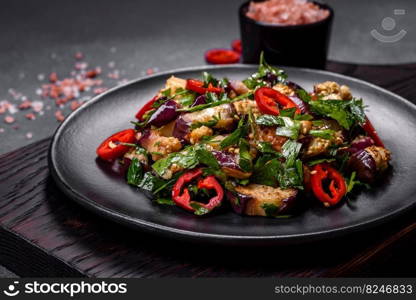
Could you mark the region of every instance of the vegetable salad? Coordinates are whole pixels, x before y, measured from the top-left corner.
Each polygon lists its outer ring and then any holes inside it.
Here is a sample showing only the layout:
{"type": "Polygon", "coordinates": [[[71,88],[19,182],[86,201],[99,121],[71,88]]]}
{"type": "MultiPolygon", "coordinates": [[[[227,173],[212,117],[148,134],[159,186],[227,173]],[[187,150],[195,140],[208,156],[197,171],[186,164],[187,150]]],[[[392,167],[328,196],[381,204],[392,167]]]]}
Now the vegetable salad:
{"type": "Polygon", "coordinates": [[[308,207],[315,202],[327,207],[339,206],[358,188],[368,188],[389,165],[390,155],[365,113],[363,100],[353,97],[349,87],[333,82],[317,83],[311,93],[288,79],[284,71],[268,64],[261,56],[258,71],[242,81],[216,77],[204,71],[201,79],[183,79],[172,76],[158,93],[135,114],[134,129],[126,129],[107,138],[97,149],[97,155],[103,160],[125,166],[127,183],[138,188],[160,204],[177,206],[196,215],[205,215],[213,211],[230,210],[242,215],[277,217],[290,216],[308,207]]]}

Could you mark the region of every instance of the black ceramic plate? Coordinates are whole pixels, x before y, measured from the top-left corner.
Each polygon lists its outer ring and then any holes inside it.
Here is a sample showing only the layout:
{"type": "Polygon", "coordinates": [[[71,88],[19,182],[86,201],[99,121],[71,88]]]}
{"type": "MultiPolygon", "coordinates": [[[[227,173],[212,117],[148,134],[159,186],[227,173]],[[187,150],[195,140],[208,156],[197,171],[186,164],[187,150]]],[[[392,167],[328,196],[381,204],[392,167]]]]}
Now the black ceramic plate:
{"type": "Polygon", "coordinates": [[[257,67],[240,65],[236,66],[194,68],[169,72],[138,80],[112,90],[97,97],[69,116],[56,132],[50,150],[50,167],[54,178],[59,186],[68,196],[84,206],[112,220],[152,232],[180,239],[232,244],[279,244],[298,243],[331,237],[353,231],[358,231],[386,220],[409,208],[415,203],[416,187],[416,156],[414,152],[416,147],[416,107],[404,99],[378,87],[359,80],[328,72],[302,69],[286,68],[290,79],[311,91],[314,83],[330,80],[350,86],[354,95],[363,98],[369,107],[368,114],[386,145],[392,152],[392,170],[375,189],[361,193],[357,199],[334,209],[327,209],[318,205],[293,218],[287,219],[275,219],[259,217],[242,217],[231,212],[225,212],[203,217],[198,217],[174,207],[155,204],[135,188],[127,185],[124,179],[112,174],[102,162],[96,160],[95,150],[102,140],[117,131],[131,127],[130,122],[139,108],[155,94],[164,84],[167,78],[173,75],[183,78],[199,77],[202,71],[207,70],[216,76],[243,79],[255,71],[257,67]]]}

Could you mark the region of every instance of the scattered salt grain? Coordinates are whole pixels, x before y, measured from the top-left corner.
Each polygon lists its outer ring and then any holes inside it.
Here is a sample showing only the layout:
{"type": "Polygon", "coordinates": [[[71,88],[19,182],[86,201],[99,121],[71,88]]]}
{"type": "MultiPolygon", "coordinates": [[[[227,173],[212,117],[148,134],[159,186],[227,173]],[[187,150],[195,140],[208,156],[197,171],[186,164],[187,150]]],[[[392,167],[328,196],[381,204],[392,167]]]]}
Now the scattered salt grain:
{"type": "Polygon", "coordinates": [[[23,101],[21,104],[20,103],[18,107],[21,111],[22,110],[28,109],[32,107],[32,105],[31,101],[27,100],[23,101]]]}
{"type": "Polygon", "coordinates": [[[75,69],[80,70],[84,70],[88,67],[88,63],[84,62],[77,62],[75,65],[75,69]]]}
{"type": "Polygon", "coordinates": [[[8,107],[8,111],[10,114],[14,114],[18,112],[18,110],[14,104],[10,104],[8,107]]]}
{"type": "Polygon", "coordinates": [[[15,118],[9,115],[4,118],[4,122],[8,124],[11,124],[15,122],[15,118]]]}
{"type": "Polygon", "coordinates": [[[57,121],[62,122],[65,118],[65,117],[62,112],[61,110],[57,110],[55,113],[55,118],[56,116],[57,121]]]}
{"type": "Polygon", "coordinates": [[[56,72],[52,72],[49,76],[49,81],[52,83],[54,83],[58,81],[58,77],[56,72]]]}
{"type": "Polygon", "coordinates": [[[42,111],[43,107],[44,107],[44,103],[41,101],[33,101],[32,103],[32,107],[34,112],[38,112],[42,111]]]}
{"type": "Polygon", "coordinates": [[[100,88],[95,88],[93,92],[97,95],[105,92],[106,90],[107,92],[107,88],[103,87],[98,87],[100,88]]]}
{"type": "Polygon", "coordinates": [[[79,52],[76,52],[74,56],[76,58],[74,59],[80,60],[84,58],[84,57],[83,53],[78,51],[79,52]]]}
{"type": "Polygon", "coordinates": [[[33,113],[29,113],[24,116],[29,120],[35,120],[36,118],[35,114],[33,113]]]}
{"type": "Polygon", "coordinates": [[[80,107],[83,103],[82,103],[78,101],[75,100],[71,102],[70,107],[72,111],[73,111],[80,107]]]}
{"type": "Polygon", "coordinates": [[[148,75],[150,75],[154,74],[154,70],[152,68],[148,68],[146,71],[147,76],[148,75]]]}

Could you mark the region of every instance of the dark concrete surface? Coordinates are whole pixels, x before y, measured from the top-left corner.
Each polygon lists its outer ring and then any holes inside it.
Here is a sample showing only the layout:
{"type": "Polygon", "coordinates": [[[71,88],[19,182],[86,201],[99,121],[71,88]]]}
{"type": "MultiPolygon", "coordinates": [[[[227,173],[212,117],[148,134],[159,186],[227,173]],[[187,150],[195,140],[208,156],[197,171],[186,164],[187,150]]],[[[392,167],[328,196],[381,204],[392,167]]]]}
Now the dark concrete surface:
{"type": "MultiPolygon", "coordinates": [[[[56,72],[63,77],[69,73],[74,63],[74,53],[81,50],[91,67],[102,66],[104,83],[108,87],[116,85],[118,80],[107,78],[106,73],[116,70],[121,72],[120,79],[132,79],[145,75],[149,68],[156,72],[177,68],[204,64],[203,54],[206,49],[217,47],[228,47],[231,40],[239,37],[237,14],[237,9],[243,0],[212,0],[208,1],[184,0],[169,1],[165,0],[140,1],[126,0],[79,0],[63,1],[41,0],[3,0],[0,12],[0,101],[5,100],[18,105],[23,98],[14,99],[11,94],[17,92],[31,100],[41,100],[36,91],[46,81],[49,72],[56,72]]],[[[336,15],[329,58],[338,61],[368,64],[392,64],[416,62],[415,1],[407,0],[327,0],[335,9],[336,15]],[[371,35],[372,29],[389,36],[405,30],[406,34],[400,41],[393,43],[380,42],[371,35]],[[394,15],[394,9],[405,9],[405,15],[394,15]],[[384,21],[384,29],[381,22],[387,17],[393,18],[384,21]]],[[[0,155],[51,135],[59,124],[53,115],[57,109],[52,100],[44,99],[45,108],[50,105],[50,110],[45,110],[43,115],[36,114],[36,120],[27,120],[24,112],[0,114],[0,155]],[[12,125],[3,122],[5,115],[10,115],[17,120],[12,125]]],[[[68,114],[71,110],[65,106],[63,113],[68,114]]]]}

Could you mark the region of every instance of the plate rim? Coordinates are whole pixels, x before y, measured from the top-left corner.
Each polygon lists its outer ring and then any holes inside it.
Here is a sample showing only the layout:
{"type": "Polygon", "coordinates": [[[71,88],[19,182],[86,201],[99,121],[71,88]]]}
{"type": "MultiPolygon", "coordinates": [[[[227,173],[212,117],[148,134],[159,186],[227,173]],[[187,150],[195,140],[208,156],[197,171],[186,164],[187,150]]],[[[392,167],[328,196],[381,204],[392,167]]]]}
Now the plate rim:
{"type": "MultiPolygon", "coordinates": [[[[338,227],[333,229],[323,230],[314,232],[283,235],[270,235],[266,236],[258,235],[237,235],[206,233],[189,230],[180,229],[132,217],[128,215],[106,207],[76,192],[65,180],[56,166],[57,162],[56,151],[57,143],[63,131],[72,118],[73,118],[87,108],[113,92],[119,90],[146,80],[182,72],[200,71],[222,69],[245,69],[256,68],[258,65],[250,64],[230,64],[232,65],[197,66],[173,69],[147,76],[142,76],[110,89],[103,93],[94,97],[67,117],[56,130],[51,141],[48,152],[48,166],[52,177],[59,188],[65,195],[87,209],[115,222],[147,232],[153,233],[167,237],[185,239],[191,241],[202,241],[226,244],[234,243],[245,244],[253,244],[265,242],[279,244],[297,244],[307,242],[317,241],[329,238],[342,236],[350,233],[357,229],[368,229],[390,220],[408,211],[416,206],[416,201],[407,205],[369,220],[366,220],[356,224],[338,227]]],[[[416,111],[416,105],[403,97],[372,83],[346,75],[324,70],[290,67],[283,66],[282,69],[287,70],[294,70],[308,73],[328,75],[342,79],[346,79],[362,85],[364,85],[387,94],[395,98],[412,109],[416,111]]]]}

